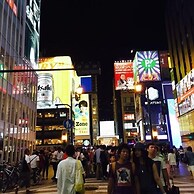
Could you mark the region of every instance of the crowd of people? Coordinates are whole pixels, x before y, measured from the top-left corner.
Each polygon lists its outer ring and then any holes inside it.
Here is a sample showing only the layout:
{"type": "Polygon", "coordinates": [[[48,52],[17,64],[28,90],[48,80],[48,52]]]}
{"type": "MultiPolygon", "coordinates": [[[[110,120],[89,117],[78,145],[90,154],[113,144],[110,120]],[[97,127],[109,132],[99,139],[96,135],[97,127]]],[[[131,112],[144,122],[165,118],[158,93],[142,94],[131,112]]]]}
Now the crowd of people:
{"type": "MultiPolygon", "coordinates": [[[[181,161],[187,163],[192,179],[194,179],[194,154],[190,145],[185,152],[185,151],[181,145],[178,149],[174,146],[170,148],[164,145],[157,145],[154,143],[143,144],[138,142],[134,146],[123,143],[118,146],[109,146],[101,145],[94,147],[75,147],[72,145],[67,145],[65,149],[58,147],[52,149],[54,150],[35,150],[31,155],[28,149],[25,150],[25,156],[24,158],[28,166],[23,174],[24,180],[25,180],[23,186],[26,186],[26,193],[30,193],[29,189],[30,185],[29,174],[33,174],[33,184],[37,184],[36,175],[37,169],[42,179],[48,179],[49,175],[49,166],[52,166],[53,173],[52,180],[57,183],[58,194],[75,194],[76,192],[74,188],[75,184],[76,161],[79,160],[81,164],[81,172],[84,178],[96,177],[96,179],[103,179],[108,181],[108,194],[118,194],[122,193],[137,194],[165,194],[167,190],[171,187],[170,181],[176,176],[176,172],[179,167],[179,162],[181,161]]],[[[84,190],[80,193],[84,194],[84,190]]]]}

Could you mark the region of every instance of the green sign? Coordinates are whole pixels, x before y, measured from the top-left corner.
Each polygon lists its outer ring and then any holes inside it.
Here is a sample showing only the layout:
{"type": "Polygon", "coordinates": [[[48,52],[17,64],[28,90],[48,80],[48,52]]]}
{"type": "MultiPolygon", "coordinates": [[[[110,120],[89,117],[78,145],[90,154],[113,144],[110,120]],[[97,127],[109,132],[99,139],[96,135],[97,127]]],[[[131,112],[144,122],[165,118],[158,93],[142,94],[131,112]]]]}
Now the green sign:
{"type": "MultiPolygon", "coordinates": [[[[4,70],[4,65],[0,63],[0,70],[4,70]]],[[[1,71],[0,73],[0,77],[3,77],[3,73],[1,71]]]]}

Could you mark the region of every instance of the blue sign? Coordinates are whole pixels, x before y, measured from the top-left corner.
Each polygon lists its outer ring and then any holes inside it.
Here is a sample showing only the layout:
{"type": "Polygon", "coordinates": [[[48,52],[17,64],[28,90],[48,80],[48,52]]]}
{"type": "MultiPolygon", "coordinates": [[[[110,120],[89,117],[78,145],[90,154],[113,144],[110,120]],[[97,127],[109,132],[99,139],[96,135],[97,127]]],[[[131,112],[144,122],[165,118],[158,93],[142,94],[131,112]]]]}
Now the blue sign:
{"type": "Polygon", "coordinates": [[[71,129],[73,126],[73,121],[70,119],[66,119],[68,120],[64,120],[63,124],[66,129],[71,129]]]}

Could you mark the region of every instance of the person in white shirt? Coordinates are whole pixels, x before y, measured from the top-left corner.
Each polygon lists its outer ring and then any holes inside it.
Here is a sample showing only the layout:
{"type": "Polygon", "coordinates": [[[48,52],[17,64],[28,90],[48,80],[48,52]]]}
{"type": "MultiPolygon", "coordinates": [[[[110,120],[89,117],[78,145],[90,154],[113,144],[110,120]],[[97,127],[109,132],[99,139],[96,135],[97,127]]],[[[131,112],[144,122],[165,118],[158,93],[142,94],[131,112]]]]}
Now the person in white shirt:
{"type": "Polygon", "coordinates": [[[30,157],[30,164],[33,174],[33,182],[35,185],[37,181],[36,178],[36,173],[38,169],[39,165],[38,167],[39,163],[40,159],[39,160],[38,152],[36,152],[35,149],[30,157]]]}
{"type": "Polygon", "coordinates": [[[172,179],[175,175],[175,169],[177,164],[176,161],[176,156],[173,150],[174,149],[170,149],[169,153],[168,154],[168,162],[170,166],[170,171],[172,179]]]}
{"type": "MultiPolygon", "coordinates": [[[[65,151],[68,156],[65,160],[62,160],[58,165],[56,176],[57,182],[57,188],[58,194],[75,194],[75,182],[76,168],[76,164],[77,160],[72,157],[75,155],[75,149],[73,145],[67,145],[65,151]]],[[[81,162],[80,162],[82,174],[84,174],[84,170],[82,165],[81,162]]]]}
{"type": "Polygon", "coordinates": [[[52,180],[56,182],[56,175],[58,164],[61,160],[63,160],[64,153],[63,152],[61,147],[57,147],[59,148],[55,148],[55,150],[52,154],[52,160],[51,160],[53,167],[54,174],[52,178],[52,180]]]}
{"type": "Polygon", "coordinates": [[[167,169],[166,162],[165,162],[163,157],[159,152],[159,147],[154,144],[156,143],[148,143],[146,147],[147,147],[148,155],[148,157],[155,161],[156,166],[157,166],[159,176],[161,180],[163,186],[166,191],[170,188],[170,183],[168,174],[167,169]]]}

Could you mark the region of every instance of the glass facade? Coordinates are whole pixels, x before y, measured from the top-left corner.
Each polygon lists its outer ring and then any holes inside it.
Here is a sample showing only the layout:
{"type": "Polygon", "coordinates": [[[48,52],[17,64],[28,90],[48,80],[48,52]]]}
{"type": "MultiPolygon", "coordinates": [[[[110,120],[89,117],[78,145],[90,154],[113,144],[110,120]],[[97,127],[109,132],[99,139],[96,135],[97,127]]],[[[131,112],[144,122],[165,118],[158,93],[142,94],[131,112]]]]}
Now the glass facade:
{"type": "Polygon", "coordinates": [[[26,1],[19,0],[9,1],[0,0],[0,72],[0,142],[0,162],[4,161],[13,163],[21,159],[24,153],[24,148],[29,148],[33,151],[35,144],[35,136],[36,116],[37,76],[32,67],[32,63],[24,56],[25,44],[26,6],[26,1]]]}

